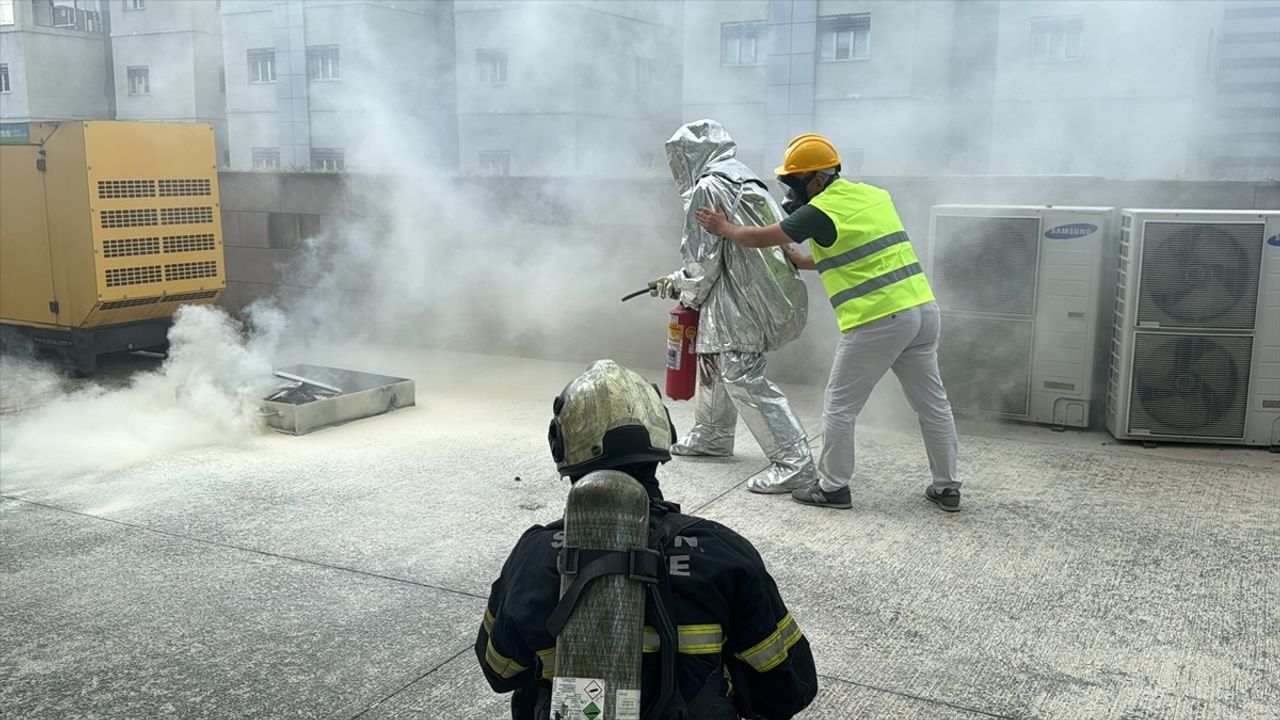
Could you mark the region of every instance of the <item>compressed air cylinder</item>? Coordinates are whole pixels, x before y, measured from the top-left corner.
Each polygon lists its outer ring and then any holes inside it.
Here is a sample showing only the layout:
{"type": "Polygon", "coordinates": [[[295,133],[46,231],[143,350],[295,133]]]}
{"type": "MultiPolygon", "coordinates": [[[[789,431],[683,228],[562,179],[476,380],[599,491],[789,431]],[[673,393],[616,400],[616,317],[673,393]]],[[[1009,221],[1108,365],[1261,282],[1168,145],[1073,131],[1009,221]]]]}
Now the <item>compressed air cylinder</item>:
{"type": "MultiPolygon", "coordinates": [[[[644,585],[621,575],[609,575],[597,579],[587,586],[557,640],[551,717],[578,720],[640,720],[641,663],[643,647],[644,585]]],[[[605,470],[588,474],[573,484],[566,502],[564,540],[566,548],[620,550],[647,547],[649,504],[647,493],[635,479],[619,471],[605,470]]],[[[561,574],[562,595],[574,576],[561,574]]]]}

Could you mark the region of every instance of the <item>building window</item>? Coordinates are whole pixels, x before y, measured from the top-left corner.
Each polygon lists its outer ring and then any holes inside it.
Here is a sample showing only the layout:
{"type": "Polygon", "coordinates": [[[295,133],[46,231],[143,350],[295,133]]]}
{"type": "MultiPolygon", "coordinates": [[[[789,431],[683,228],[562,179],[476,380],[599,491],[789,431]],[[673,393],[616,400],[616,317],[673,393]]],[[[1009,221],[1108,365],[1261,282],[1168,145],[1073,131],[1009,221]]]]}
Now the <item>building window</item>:
{"type": "Polygon", "coordinates": [[[0,0],[0,26],[15,24],[14,15],[13,0],[0,0]]]}
{"type": "MultiPolygon", "coordinates": [[[[32,20],[34,25],[89,32],[100,32],[102,29],[97,0],[32,0],[32,20]]],[[[0,0],[0,25],[13,24],[13,0],[0,0]]]]}
{"type": "Polygon", "coordinates": [[[9,93],[11,89],[9,70],[8,64],[0,63],[0,93],[9,93]]]}
{"type": "Polygon", "coordinates": [[[1033,60],[1047,62],[1065,62],[1081,59],[1083,23],[1083,17],[1042,17],[1031,19],[1031,56],[1033,60]]]}
{"type": "Polygon", "coordinates": [[[820,18],[818,28],[820,40],[820,58],[826,61],[855,60],[868,59],[870,50],[871,19],[869,14],[831,16],[820,18]]]}
{"type": "Polygon", "coordinates": [[[759,65],[765,63],[764,44],[766,24],[762,21],[742,22],[722,23],[721,30],[722,64],[726,66],[742,66],[759,65]]]}
{"type": "Polygon", "coordinates": [[[124,9],[127,11],[137,11],[146,9],[146,0],[124,0],[124,9]]]}
{"type": "Polygon", "coordinates": [[[507,82],[507,51],[503,49],[484,49],[475,51],[480,84],[501,84],[507,82]]]}
{"type": "Polygon", "coordinates": [[[247,51],[249,76],[249,82],[254,83],[271,83],[276,81],[275,52],[273,48],[251,49],[247,51]]]}
{"type": "Polygon", "coordinates": [[[145,66],[129,66],[127,69],[127,75],[129,91],[129,95],[136,96],[149,95],[150,90],[149,79],[149,67],[145,66]]]}
{"type": "Polygon", "coordinates": [[[308,78],[312,81],[331,81],[340,79],[339,46],[333,45],[307,47],[307,56],[308,78]]]}
{"type": "Polygon", "coordinates": [[[318,171],[340,171],[345,169],[344,151],[342,149],[326,148],[313,148],[311,151],[311,161],[312,169],[318,171]]]}
{"type": "Polygon", "coordinates": [[[256,170],[278,170],[280,167],[280,152],[278,148],[269,148],[255,147],[251,149],[252,167],[256,170]]]}
{"type": "Polygon", "coordinates": [[[510,151],[505,150],[499,151],[480,151],[478,165],[480,174],[494,176],[505,176],[510,175],[510,151]]]}
{"type": "Polygon", "coordinates": [[[268,214],[268,243],[270,248],[291,250],[302,247],[305,240],[319,236],[323,229],[321,216],[317,214],[273,213],[268,214]]]}

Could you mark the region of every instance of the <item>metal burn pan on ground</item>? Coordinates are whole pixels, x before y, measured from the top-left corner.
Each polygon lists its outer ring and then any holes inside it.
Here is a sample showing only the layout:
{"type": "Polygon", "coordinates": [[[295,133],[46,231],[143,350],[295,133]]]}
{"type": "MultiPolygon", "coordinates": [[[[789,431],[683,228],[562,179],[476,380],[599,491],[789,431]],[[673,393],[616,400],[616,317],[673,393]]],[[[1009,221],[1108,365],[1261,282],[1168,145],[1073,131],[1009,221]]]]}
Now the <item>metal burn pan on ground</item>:
{"type": "Polygon", "coordinates": [[[415,383],[409,379],[308,364],[299,364],[277,369],[274,374],[285,382],[261,401],[267,424],[281,432],[296,435],[306,434],[315,430],[385,413],[396,409],[415,405],[415,383]]]}

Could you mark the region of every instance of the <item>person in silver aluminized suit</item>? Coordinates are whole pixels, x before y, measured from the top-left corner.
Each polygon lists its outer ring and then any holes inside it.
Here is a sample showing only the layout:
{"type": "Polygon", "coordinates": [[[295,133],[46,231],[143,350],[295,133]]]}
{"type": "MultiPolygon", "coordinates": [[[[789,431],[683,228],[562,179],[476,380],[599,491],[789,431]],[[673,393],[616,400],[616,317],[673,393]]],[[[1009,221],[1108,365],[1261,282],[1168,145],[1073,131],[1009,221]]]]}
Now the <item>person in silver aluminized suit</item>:
{"type": "Polygon", "coordinates": [[[696,348],[699,358],[699,382],[695,402],[695,426],[670,449],[675,456],[727,456],[733,453],[736,420],[740,414],[772,465],[749,479],[747,488],[758,493],[783,493],[812,484],[817,476],[806,435],[784,392],[766,377],[765,353],[776,350],[801,335],[807,319],[808,294],[796,268],[778,248],[745,248],[701,229],[695,216],[699,208],[723,206],[736,223],[763,227],[780,221],[782,212],[766,187],[751,170],[735,158],[736,145],[722,125],[713,120],[702,120],[682,126],[665,144],[668,161],[683,200],[685,217],[681,249],[683,264],[679,270],[650,282],[650,295],[680,300],[681,304],[700,312],[696,348]]]}

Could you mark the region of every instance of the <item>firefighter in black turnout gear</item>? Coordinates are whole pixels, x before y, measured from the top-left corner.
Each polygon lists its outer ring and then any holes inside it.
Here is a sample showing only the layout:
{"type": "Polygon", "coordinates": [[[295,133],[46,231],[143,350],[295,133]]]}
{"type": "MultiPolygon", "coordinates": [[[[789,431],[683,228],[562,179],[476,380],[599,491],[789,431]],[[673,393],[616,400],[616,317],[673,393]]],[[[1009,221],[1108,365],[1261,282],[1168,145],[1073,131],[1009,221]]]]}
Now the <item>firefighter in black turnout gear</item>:
{"type": "MultiPolygon", "coordinates": [[[[639,480],[650,497],[650,546],[662,554],[657,590],[648,596],[662,598],[663,609],[646,602],[642,672],[642,719],[647,720],[735,720],[740,717],[786,720],[804,709],[816,695],[817,679],[810,647],[754,547],[734,531],[716,522],[682,514],[678,505],[664,500],[656,476],[657,465],[666,461],[676,433],[656,387],[610,360],[596,361],[555,399],[550,441],[559,472],[573,482],[596,470],[614,468],[639,480]],[[658,618],[669,617],[677,638],[675,654],[663,653],[658,618]],[[672,691],[662,700],[664,669],[672,691]],[[671,655],[673,668],[662,667],[662,656],[671,655]]],[[[557,558],[563,543],[563,520],[544,526],[535,525],[522,535],[493,585],[475,647],[482,670],[495,692],[512,692],[513,720],[548,720],[557,641],[546,625],[561,596],[557,558]]]]}

